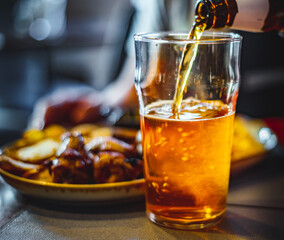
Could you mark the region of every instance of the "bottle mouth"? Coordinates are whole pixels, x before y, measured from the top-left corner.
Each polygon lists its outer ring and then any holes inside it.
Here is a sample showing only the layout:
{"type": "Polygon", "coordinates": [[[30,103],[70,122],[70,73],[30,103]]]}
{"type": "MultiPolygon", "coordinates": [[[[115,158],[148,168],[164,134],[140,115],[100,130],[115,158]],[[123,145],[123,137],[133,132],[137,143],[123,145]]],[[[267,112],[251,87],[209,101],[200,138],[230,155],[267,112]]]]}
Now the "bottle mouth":
{"type": "Polygon", "coordinates": [[[195,8],[195,18],[196,24],[200,24],[204,23],[206,24],[206,28],[204,29],[210,29],[213,23],[213,17],[212,12],[209,6],[210,6],[210,3],[204,4],[208,1],[205,0],[203,1],[198,1],[195,8]]]}
{"type": "Polygon", "coordinates": [[[201,20],[206,19],[208,19],[210,15],[210,11],[208,5],[207,5],[203,3],[205,2],[201,1],[197,3],[195,14],[197,18],[201,20]]]}
{"type": "Polygon", "coordinates": [[[218,44],[232,42],[241,42],[242,40],[242,36],[236,33],[230,32],[209,31],[205,31],[202,35],[201,39],[197,40],[192,39],[188,39],[189,32],[161,32],[143,33],[135,34],[134,37],[135,42],[148,42],[156,44],[191,44],[195,43],[202,44],[218,44]]]}

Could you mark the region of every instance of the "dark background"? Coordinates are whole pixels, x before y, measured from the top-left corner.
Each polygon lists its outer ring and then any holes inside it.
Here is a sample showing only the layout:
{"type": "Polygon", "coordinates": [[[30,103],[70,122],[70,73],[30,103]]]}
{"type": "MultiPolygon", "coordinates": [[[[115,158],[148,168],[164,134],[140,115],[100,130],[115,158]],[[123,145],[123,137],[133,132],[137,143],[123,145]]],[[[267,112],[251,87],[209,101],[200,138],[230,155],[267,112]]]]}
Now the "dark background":
{"type": "MultiPolygon", "coordinates": [[[[90,85],[99,90],[103,88],[109,83],[113,81],[118,74],[124,58],[124,45],[132,18],[135,12],[129,0],[106,0],[102,1],[96,0],[61,0],[53,1],[53,5],[41,0],[1,0],[0,5],[0,129],[13,131],[25,129],[26,125],[36,100],[59,86],[81,84],[90,85]]],[[[243,42],[241,60],[241,83],[237,111],[253,117],[262,118],[284,116],[283,102],[284,78],[284,40],[276,32],[258,33],[238,32],[244,37],[243,42]]]]}

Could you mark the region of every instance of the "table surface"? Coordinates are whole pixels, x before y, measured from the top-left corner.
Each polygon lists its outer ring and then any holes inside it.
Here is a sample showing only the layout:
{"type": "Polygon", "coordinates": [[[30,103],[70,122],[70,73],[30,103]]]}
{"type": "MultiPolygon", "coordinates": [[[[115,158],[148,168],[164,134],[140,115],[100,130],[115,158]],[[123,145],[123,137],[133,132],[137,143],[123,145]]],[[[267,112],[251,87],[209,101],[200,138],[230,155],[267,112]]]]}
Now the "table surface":
{"type": "Polygon", "coordinates": [[[94,206],[90,205],[84,206],[56,205],[23,196],[18,193],[0,177],[0,239],[4,240],[29,239],[149,239],[223,239],[284,239],[284,223],[283,219],[284,211],[284,148],[278,145],[272,152],[259,163],[244,172],[231,178],[228,197],[227,211],[223,220],[217,225],[207,229],[196,231],[185,231],[163,228],[152,223],[146,218],[144,199],[136,202],[126,204],[105,206],[94,206]]]}

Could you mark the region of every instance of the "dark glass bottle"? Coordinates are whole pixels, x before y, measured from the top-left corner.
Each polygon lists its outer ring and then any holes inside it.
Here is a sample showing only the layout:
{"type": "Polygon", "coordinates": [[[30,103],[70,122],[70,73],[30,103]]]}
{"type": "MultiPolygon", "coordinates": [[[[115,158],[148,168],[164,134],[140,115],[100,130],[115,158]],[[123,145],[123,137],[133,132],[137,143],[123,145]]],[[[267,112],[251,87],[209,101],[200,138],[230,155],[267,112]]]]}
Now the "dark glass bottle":
{"type": "Polygon", "coordinates": [[[206,24],[206,29],[217,28],[229,27],[233,29],[240,30],[255,32],[263,32],[275,30],[284,36],[284,0],[198,0],[196,6],[196,18],[206,24]]]}

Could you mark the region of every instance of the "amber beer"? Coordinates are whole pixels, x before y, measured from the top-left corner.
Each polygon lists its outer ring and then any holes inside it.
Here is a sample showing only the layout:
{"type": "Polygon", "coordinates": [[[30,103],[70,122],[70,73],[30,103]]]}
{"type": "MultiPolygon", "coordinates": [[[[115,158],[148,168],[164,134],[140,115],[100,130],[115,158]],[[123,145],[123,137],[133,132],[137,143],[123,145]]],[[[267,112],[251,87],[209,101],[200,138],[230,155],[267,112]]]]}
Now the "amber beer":
{"type": "Polygon", "coordinates": [[[143,153],[145,165],[146,193],[146,202],[147,214],[150,219],[155,222],[160,223],[164,222],[171,227],[175,227],[175,224],[180,225],[190,225],[192,228],[209,225],[222,217],[225,211],[229,178],[230,160],[233,129],[233,124],[234,112],[229,106],[224,104],[220,101],[204,101],[192,99],[182,100],[181,109],[178,118],[172,113],[172,101],[161,101],[153,103],[145,107],[145,114],[141,114],[141,127],[143,139],[143,153]]]}

